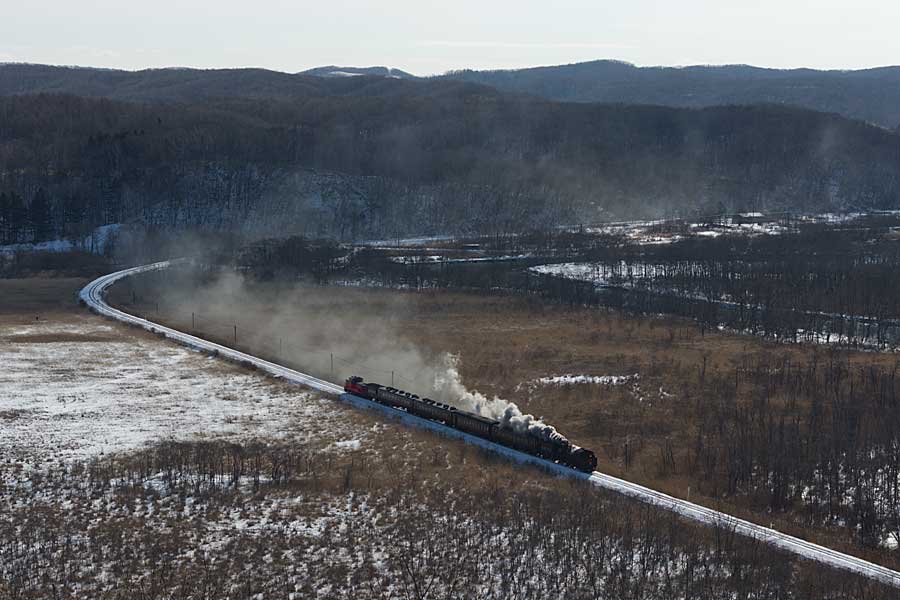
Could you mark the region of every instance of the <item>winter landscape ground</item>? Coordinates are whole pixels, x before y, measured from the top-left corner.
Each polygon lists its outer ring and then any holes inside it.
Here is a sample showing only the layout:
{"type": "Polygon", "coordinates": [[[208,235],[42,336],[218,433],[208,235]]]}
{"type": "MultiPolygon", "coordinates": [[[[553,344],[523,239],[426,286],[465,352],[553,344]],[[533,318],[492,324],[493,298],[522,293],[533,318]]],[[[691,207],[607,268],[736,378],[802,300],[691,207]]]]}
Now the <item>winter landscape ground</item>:
{"type": "MultiPolygon", "coordinates": [[[[846,527],[849,505],[820,516],[809,503],[818,492],[827,506],[828,490],[820,480],[811,480],[804,500],[790,492],[780,509],[772,511],[772,490],[754,479],[732,489],[727,478],[736,477],[712,455],[736,451],[709,429],[714,417],[727,432],[743,425],[720,403],[739,405],[759,392],[759,374],[816,361],[846,361],[846,368],[893,368],[897,361],[892,354],[842,353],[823,354],[817,347],[790,346],[735,334],[703,333],[689,322],[663,317],[630,317],[588,309],[560,311],[543,303],[508,297],[456,293],[438,290],[420,292],[242,283],[231,275],[200,288],[187,290],[178,277],[158,296],[170,300],[153,307],[150,317],[189,328],[193,310],[197,329],[206,336],[230,344],[231,323],[237,323],[243,339],[239,346],[335,381],[352,374],[430,394],[429,379],[446,377],[447,353],[454,357],[450,374],[485,396],[515,401],[525,412],[540,415],[577,443],[599,450],[600,470],[728,511],[834,547],[893,565],[894,532],[889,505],[883,506],[882,543],[868,548],[846,527]],[[723,385],[733,385],[735,373],[744,381],[725,395],[723,385]],[[712,460],[713,465],[700,469],[697,462],[712,460]]],[[[809,399],[795,398],[788,415],[801,415],[809,399]]],[[[117,292],[126,304],[134,294],[128,286],[117,292]]],[[[772,389],[773,397],[788,392],[772,389]]]]}
{"type": "Polygon", "coordinates": [[[550,592],[572,598],[609,597],[662,598],[685,597],[889,597],[892,592],[862,580],[807,565],[729,533],[692,526],[666,514],[487,455],[473,447],[378,418],[85,313],[71,299],[81,280],[35,280],[5,280],[2,325],[4,375],[3,436],[0,541],[3,561],[0,595],[15,597],[235,597],[266,596],[374,598],[532,597],[550,592]]]}

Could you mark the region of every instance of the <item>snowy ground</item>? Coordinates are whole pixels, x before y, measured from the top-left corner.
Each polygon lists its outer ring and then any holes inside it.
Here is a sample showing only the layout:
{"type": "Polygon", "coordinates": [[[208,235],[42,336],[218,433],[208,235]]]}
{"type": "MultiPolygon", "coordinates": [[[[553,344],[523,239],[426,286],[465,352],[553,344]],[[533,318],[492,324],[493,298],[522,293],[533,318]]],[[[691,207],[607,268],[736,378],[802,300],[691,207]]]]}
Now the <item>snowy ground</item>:
{"type": "Polygon", "coordinates": [[[154,441],[168,439],[281,437],[320,438],[323,443],[354,441],[345,447],[356,447],[363,433],[346,424],[345,409],[310,392],[234,367],[202,354],[91,317],[26,325],[0,325],[0,410],[0,454],[38,462],[49,459],[81,459],[136,449],[154,441]]]}
{"type": "MultiPolygon", "coordinates": [[[[35,323],[0,322],[0,598],[8,588],[29,598],[49,597],[40,590],[54,589],[59,597],[105,597],[114,590],[172,585],[153,581],[172,572],[175,585],[209,575],[210,563],[216,563],[214,582],[201,581],[198,586],[216,590],[211,597],[225,597],[252,580],[255,587],[271,586],[299,598],[331,598],[331,585],[346,583],[342,573],[353,573],[362,565],[378,561],[386,549],[376,542],[356,551],[357,534],[372,529],[372,511],[361,497],[331,493],[335,477],[347,482],[354,472],[344,466],[336,477],[328,472],[371,451],[368,442],[384,436],[385,423],[376,423],[336,401],[94,316],[61,315],[35,323]],[[192,441],[226,441],[240,444],[244,472],[237,486],[204,476],[210,464],[202,453],[219,452],[216,464],[235,458],[228,448],[184,445],[192,441]],[[273,462],[282,459],[281,484],[273,484],[273,462]],[[246,564],[255,564],[253,576],[237,575],[246,564]],[[146,471],[127,470],[127,464],[149,464],[146,471]]],[[[406,444],[406,437],[394,435],[389,444],[406,444]]],[[[114,597],[135,597],[135,590],[114,597]]]]}
{"type": "Polygon", "coordinates": [[[621,386],[631,383],[636,384],[640,376],[636,373],[629,375],[579,375],[573,374],[545,376],[520,383],[516,387],[517,391],[524,390],[533,391],[548,387],[569,387],[597,385],[608,386],[621,386]]]}
{"type": "Polygon", "coordinates": [[[647,245],[670,244],[691,237],[749,236],[768,235],[778,235],[789,232],[790,228],[774,219],[767,222],[759,213],[748,213],[742,216],[752,222],[744,222],[741,218],[725,217],[705,220],[704,222],[683,222],[676,220],[663,220],[633,221],[609,223],[585,228],[584,231],[590,233],[621,236],[636,244],[647,245]],[[758,218],[762,222],[755,222],[758,218]]]}
{"type": "Polygon", "coordinates": [[[529,258],[533,255],[528,254],[493,256],[485,256],[465,258],[451,258],[441,254],[431,254],[427,255],[416,255],[396,256],[390,257],[390,261],[400,264],[410,265],[423,264],[448,264],[471,263],[506,262],[524,260],[529,258]]]}
{"type": "Polygon", "coordinates": [[[58,239],[35,243],[23,243],[7,245],[0,245],[0,254],[12,255],[18,252],[69,252],[77,250],[99,254],[103,254],[109,249],[111,241],[119,234],[122,226],[118,224],[111,224],[98,227],[92,232],[81,239],[58,239]]]}
{"type": "MultiPolygon", "coordinates": [[[[624,289],[641,290],[654,294],[676,296],[704,302],[713,302],[723,307],[737,308],[742,306],[727,295],[714,299],[699,292],[671,287],[649,287],[654,280],[667,274],[667,265],[641,262],[628,263],[622,261],[618,266],[612,266],[606,263],[555,263],[532,266],[527,269],[536,274],[592,283],[598,288],[612,287],[624,289]]],[[[794,308],[791,312],[833,321],[817,331],[798,328],[793,335],[769,334],[773,339],[788,343],[798,342],[842,346],[850,345],[861,350],[895,350],[900,338],[900,321],[893,319],[880,319],[881,325],[887,327],[882,333],[883,339],[878,338],[878,317],[867,315],[856,315],[822,311],[813,311],[794,308]],[[833,332],[847,327],[857,328],[858,336],[833,332]]],[[[761,331],[734,329],[720,323],[719,330],[750,335],[761,335],[761,331]]],[[[745,309],[764,310],[763,305],[743,305],[745,309]]]]}
{"type": "MultiPolygon", "coordinates": [[[[0,323],[0,587],[26,592],[25,598],[45,597],[40,589],[66,590],[59,597],[99,597],[128,585],[146,589],[146,580],[167,572],[182,572],[176,579],[186,581],[211,560],[222,564],[217,580],[219,596],[233,591],[240,582],[227,580],[235,569],[227,564],[257,562],[259,583],[267,579],[301,597],[328,597],[331,564],[349,570],[358,559],[348,551],[347,532],[365,530],[372,518],[366,503],[303,488],[261,493],[255,481],[271,482],[273,473],[248,458],[240,486],[228,488],[226,482],[201,479],[195,466],[173,463],[189,486],[175,482],[156,466],[138,477],[120,471],[137,455],[144,461],[160,460],[154,452],[135,454],[164,442],[225,441],[241,444],[248,454],[256,441],[268,461],[271,452],[295,452],[319,470],[362,449],[382,431],[339,402],[94,316],[62,315],[52,320],[26,324],[0,323]],[[101,483],[84,469],[110,478],[101,483]],[[114,471],[89,470],[115,464],[114,471]],[[47,547],[59,548],[48,561],[47,547]],[[272,539],[278,539],[279,551],[272,549],[272,539]],[[115,455],[125,462],[105,461],[115,455]],[[165,564],[158,571],[147,564],[165,564]]],[[[201,451],[182,445],[181,461],[201,451]]]]}
{"type": "Polygon", "coordinates": [[[534,380],[529,383],[540,385],[555,385],[559,386],[568,385],[587,385],[591,384],[600,385],[623,385],[638,378],[638,374],[626,375],[578,375],[566,374],[568,375],[550,376],[544,377],[534,380]]]}
{"type": "MultiPolygon", "coordinates": [[[[702,549],[686,555],[677,544],[652,552],[668,564],[648,568],[643,554],[624,550],[615,528],[596,528],[601,519],[618,524],[604,503],[584,517],[585,502],[556,522],[554,534],[542,535],[555,523],[520,517],[525,501],[508,494],[477,496],[462,513],[459,508],[475,493],[494,494],[496,480],[507,482],[514,467],[500,462],[481,472],[463,447],[433,448],[436,436],[429,437],[427,448],[408,448],[408,439],[391,425],[374,424],[338,403],[95,317],[68,316],[47,322],[0,324],[0,561],[0,596],[6,587],[22,598],[57,597],[202,597],[388,598],[417,597],[410,590],[421,581],[438,581],[434,597],[453,597],[445,590],[462,587],[481,597],[511,597],[504,581],[528,597],[591,597],[621,597],[613,591],[599,595],[595,591],[622,580],[651,581],[661,589],[647,598],[695,597],[663,590],[672,576],[695,571],[684,566],[713,556],[702,549]],[[170,453],[140,453],[137,460],[97,461],[84,471],[85,460],[126,453],[164,439],[247,440],[250,436],[290,442],[241,450],[200,448],[170,453]],[[555,541],[573,530],[587,533],[562,559],[555,541]],[[237,455],[244,471],[237,486],[228,483],[237,455]],[[497,476],[489,488],[471,484],[478,474],[497,476]],[[370,454],[377,440],[382,444],[378,457],[350,454],[360,449],[370,454]],[[575,515],[594,525],[570,527],[575,515]],[[449,571],[467,579],[439,580],[449,571]],[[599,577],[591,594],[585,577],[599,577]],[[514,503],[497,516],[495,509],[505,501],[514,503]]],[[[594,474],[594,484],[619,490],[626,482],[594,474]]],[[[728,570],[712,577],[728,587],[728,570]]],[[[662,523],[648,523],[644,531],[662,531],[662,523]]]]}

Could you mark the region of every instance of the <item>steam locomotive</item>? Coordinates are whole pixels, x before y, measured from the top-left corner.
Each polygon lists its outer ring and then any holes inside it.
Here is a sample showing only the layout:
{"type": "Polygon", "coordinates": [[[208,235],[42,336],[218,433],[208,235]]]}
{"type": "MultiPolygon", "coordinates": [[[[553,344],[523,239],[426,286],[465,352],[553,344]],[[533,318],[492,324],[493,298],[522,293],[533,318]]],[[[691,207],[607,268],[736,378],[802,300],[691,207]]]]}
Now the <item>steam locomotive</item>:
{"type": "Polygon", "coordinates": [[[501,426],[501,422],[452,407],[442,403],[391,387],[364,381],[362,377],[352,376],[345,381],[344,390],[348,393],[385,405],[405,410],[410,413],[514,449],[589,473],[593,472],[597,465],[597,459],[592,451],[576,446],[563,439],[548,439],[530,432],[521,432],[501,426]]]}

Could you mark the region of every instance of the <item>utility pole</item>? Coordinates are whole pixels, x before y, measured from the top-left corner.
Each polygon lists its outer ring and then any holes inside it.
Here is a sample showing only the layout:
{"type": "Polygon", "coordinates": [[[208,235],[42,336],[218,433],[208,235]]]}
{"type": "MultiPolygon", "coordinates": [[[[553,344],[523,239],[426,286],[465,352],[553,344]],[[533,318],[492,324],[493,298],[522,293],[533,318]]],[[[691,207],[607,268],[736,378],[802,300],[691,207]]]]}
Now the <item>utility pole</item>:
{"type": "Polygon", "coordinates": [[[394,387],[394,372],[392,369],[391,374],[391,386],[394,387]]]}
{"type": "Polygon", "coordinates": [[[192,331],[195,331],[195,314],[196,313],[192,312],[192,331]]]}
{"type": "Polygon", "coordinates": [[[236,324],[233,326],[234,330],[234,341],[235,347],[237,344],[237,328],[236,324]]]}
{"type": "Polygon", "coordinates": [[[334,358],[333,353],[330,354],[331,362],[331,370],[332,376],[334,373],[334,358]]]}

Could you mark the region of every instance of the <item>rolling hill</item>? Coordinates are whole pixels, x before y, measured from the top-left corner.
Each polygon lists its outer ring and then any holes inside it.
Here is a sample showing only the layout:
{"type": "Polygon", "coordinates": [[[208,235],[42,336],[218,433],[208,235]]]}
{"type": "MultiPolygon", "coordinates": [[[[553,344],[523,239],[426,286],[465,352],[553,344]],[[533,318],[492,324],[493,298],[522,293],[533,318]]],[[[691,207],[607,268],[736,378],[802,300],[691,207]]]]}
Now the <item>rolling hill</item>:
{"type": "Polygon", "coordinates": [[[365,238],[412,234],[509,232],[602,220],[757,210],[825,211],[900,208],[900,135],[837,115],[775,105],[695,109],[601,104],[560,103],[500,93],[482,86],[458,82],[351,77],[322,80],[317,92],[290,98],[231,97],[178,103],[136,102],[55,94],[17,94],[0,97],[0,193],[16,202],[0,199],[0,237],[14,243],[115,222],[135,222],[159,228],[237,229],[262,234],[301,233],[312,237],[365,238]]]}
{"type": "Polygon", "coordinates": [[[680,68],[640,67],[617,61],[600,60],[584,63],[513,70],[479,71],[465,70],[448,73],[441,78],[483,84],[508,92],[529,94],[556,101],[646,104],[679,107],[704,107],[721,105],[782,104],[835,113],[894,129],[900,126],[900,66],[851,71],[821,71],[809,69],[778,70],[741,65],[719,66],[693,66],[680,68]]]}

